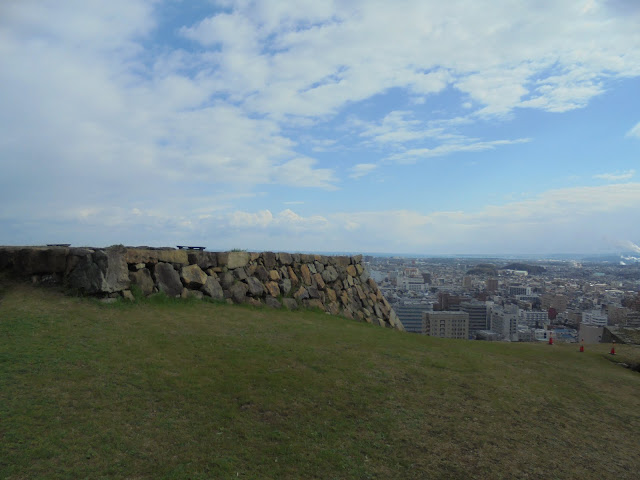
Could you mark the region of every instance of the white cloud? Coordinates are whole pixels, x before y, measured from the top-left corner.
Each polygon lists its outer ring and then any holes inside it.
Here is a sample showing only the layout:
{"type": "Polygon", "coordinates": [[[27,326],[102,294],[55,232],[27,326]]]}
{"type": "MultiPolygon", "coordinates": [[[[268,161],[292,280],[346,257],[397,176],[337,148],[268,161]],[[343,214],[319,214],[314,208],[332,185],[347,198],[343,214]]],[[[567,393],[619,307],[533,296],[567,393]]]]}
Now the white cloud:
{"type": "Polygon", "coordinates": [[[378,165],[370,163],[360,163],[351,168],[351,172],[350,177],[356,179],[364,176],[372,172],[379,167],[378,165]]]}
{"type": "Polygon", "coordinates": [[[464,139],[463,141],[452,143],[445,143],[433,148],[413,148],[397,153],[390,155],[387,159],[400,163],[414,163],[420,159],[437,157],[462,152],[475,152],[495,149],[499,146],[527,143],[530,139],[501,140],[487,141],[474,141],[474,139],[464,139]]]}
{"type": "Polygon", "coordinates": [[[628,131],[626,135],[628,137],[633,137],[640,138],[640,122],[638,122],[635,126],[628,131]]]}
{"type": "Polygon", "coordinates": [[[624,172],[607,173],[594,175],[593,178],[606,180],[612,182],[631,179],[635,176],[635,170],[631,169],[631,170],[624,172]]]}
{"type": "MultiPolygon", "coordinates": [[[[312,226],[333,232],[328,240],[343,241],[342,230],[356,234],[367,218],[346,220],[334,229],[328,214],[303,216],[288,210],[274,215],[262,204],[253,211],[239,199],[252,197],[259,185],[333,190],[341,183],[335,171],[346,171],[355,179],[373,171],[377,164],[366,163],[367,148],[384,149],[387,160],[409,163],[421,158],[487,150],[528,141],[524,138],[475,138],[458,130],[488,119],[502,121],[520,107],[558,112],[582,107],[616,80],[640,75],[640,34],[637,11],[623,2],[551,2],[542,9],[533,2],[403,1],[396,3],[362,0],[347,2],[238,1],[186,25],[161,25],[167,3],[137,0],[41,2],[26,0],[3,4],[0,19],[0,157],[3,161],[0,179],[0,219],[24,229],[21,238],[31,239],[28,222],[44,222],[54,231],[85,237],[92,231],[97,239],[126,234],[139,225],[141,239],[212,234],[209,222],[222,221],[250,237],[248,224],[261,229],[312,226]],[[361,121],[351,142],[364,149],[351,171],[322,151],[344,152],[348,147],[336,138],[350,109],[393,91],[413,99],[413,105],[375,107],[375,116],[361,121]],[[434,111],[445,96],[466,110],[434,111]],[[170,43],[175,32],[181,35],[180,46],[170,43]],[[78,221],[96,228],[74,229],[78,221]],[[106,233],[98,220],[112,227],[106,233]]],[[[412,231],[403,221],[420,226],[421,214],[399,215],[397,227],[412,231]]],[[[631,178],[624,172],[600,178],[613,181],[631,178]]],[[[627,132],[628,137],[640,137],[640,123],[627,132]]],[[[443,218],[454,219],[464,214],[447,213],[443,218]]]]}
{"type": "Polygon", "coordinates": [[[495,1],[488,5],[465,2],[403,2],[401,7],[382,2],[357,1],[341,5],[324,2],[308,12],[291,5],[283,7],[281,2],[245,2],[235,5],[233,13],[218,14],[182,31],[206,45],[215,42],[224,57],[228,55],[235,59],[226,74],[230,80],[242,77],[246,65],[260,64],[264,89],[253,91],[245,80],[229,84],[251,109],[272,115],[297,115],[320,116],[334,113],[345,104],[364,99],[393,87],[405,88],[418,95],[437,93],[451,85],[468,94],[482,106],[481,114],[502,115],[517,107],[539,108],[551,111],[563,111],[584,106],[589,99],[603,91],[602,80],[612,77],[640,74],[638,47],[640,39],[633,17],[595,5],[592,9],[558,1],[542,10],[524,2],[515,7],[511,2],[495,1]]]}

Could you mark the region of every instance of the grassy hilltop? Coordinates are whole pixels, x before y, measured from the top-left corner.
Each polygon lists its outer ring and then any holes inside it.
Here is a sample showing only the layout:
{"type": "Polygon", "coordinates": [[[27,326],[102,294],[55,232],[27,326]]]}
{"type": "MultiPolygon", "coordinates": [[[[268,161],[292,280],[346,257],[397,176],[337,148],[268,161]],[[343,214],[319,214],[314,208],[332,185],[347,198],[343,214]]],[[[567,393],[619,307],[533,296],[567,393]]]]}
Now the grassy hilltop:
{"type": "MultiPolygon", "coordinates": [[[[515,344],[445,340],[402,333],[315,312],[286,312],[162,298],[133,304],[105,305],[23,285],[12,285],[0,295],[0,479],[65,478],[207,479],[212,478],[279,479],[422,479],[427,478],[636,479],[640,468],[640,375],[606,360],[607,345],[590,347],[581,355],[576,345],[515,344]]],[[[638,358],[638,351],[627,346],[618,346],[619,358],[638,358]]]]}

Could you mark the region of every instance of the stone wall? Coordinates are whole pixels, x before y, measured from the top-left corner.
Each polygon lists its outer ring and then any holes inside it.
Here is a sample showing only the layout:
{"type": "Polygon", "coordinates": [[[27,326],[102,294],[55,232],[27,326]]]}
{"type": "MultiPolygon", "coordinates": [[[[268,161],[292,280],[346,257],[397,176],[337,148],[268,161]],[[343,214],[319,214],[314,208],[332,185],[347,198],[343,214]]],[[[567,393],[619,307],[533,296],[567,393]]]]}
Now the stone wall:
{"type": "Polygon", "coordinates": [[[258,253],[238,251],[222,252],[160,248],[114,246],[107,248],[75,248],[51,246],[47,247],[0,247],[0,269],[18,277],[27,277],[37,284],[61,285],[79,293],[106,298],[123,297],[133,299],[131,289],[134,284],[146,296],[160,291],[172,297],[208,297],[233,303],[244,303],[275,308],[318,308],[334,315],[340,315],[378,325],[404,330],[399,320],[362,263],[362,256],[331,256],[266,252],[258,253]]]}

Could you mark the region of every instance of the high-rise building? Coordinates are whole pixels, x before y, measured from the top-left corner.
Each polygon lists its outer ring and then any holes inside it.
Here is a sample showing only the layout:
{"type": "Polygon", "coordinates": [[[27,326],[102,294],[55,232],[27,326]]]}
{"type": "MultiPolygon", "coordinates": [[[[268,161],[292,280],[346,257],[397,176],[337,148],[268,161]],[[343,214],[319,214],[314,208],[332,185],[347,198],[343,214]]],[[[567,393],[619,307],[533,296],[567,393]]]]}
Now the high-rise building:
{"type": "Polygon", "coordinates": [[[438,295],[438,303],[434,306],[434,310],[445,311],[460,311],[460,303],[471,299],[468,297],[463,297],[451,294],[447,292],[440,292],[438,295]]]}
{"type": "Polygon", "coordinates": [[[423,313],[432,310],[432,303],[417,302],[413,303],[407,302],[401,302],[394,305],[393,308],[396,314],[407,332],[416,333],[423,333],[423,313]]]}
{"type": "Polygon", "coordinates": [[[498,289],[498,279],[492,278],[490,278],[486,280],[486,289],[491,292],[496,292],[498,289]]]}
{"type": "Polygon", "coordinates": [[[468,339],[468,323],[469,317],[466,312],[443,311],[435,312],[423,312],[423,333],[430,336],[447,338],[468,339]]]}
{"type": "Polygon", "coordinates": [[[518,341],[518,328],[517,323],[518,320],[517,309],[505,308],[495,306],[491,309],[490,316],[490,330],[498,334],[503,338],[510,341],[518,341]]]}
{"type": "Polygon", "coordinates": [[[518,285],[513,285],[515,286],[509,286],[509,295],[531,295],[532,292],[530,287],[526,287],[518,285]]]}
{"type": "Polygon", "coordinates": [[[486,302],[470,301],[472,302],[460,302],[460,311],[466,312],[469,316],[469,332],[474,333],[480,330],[484,330],[488,329],[487,314],[487,306],[486,302]]]}

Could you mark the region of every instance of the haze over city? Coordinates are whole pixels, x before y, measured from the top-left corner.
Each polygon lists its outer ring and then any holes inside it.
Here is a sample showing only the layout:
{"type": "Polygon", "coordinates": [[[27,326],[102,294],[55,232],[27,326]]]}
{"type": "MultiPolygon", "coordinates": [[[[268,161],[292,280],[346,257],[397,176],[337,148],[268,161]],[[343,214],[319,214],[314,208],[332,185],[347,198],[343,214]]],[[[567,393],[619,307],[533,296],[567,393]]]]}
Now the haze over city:
{"type": "Polygon", "coordinates": [[[421,253],[426,254],[639,253],[640,232],[638,164],[640,144],[640,3],[630,0],[541,2],[412,1],[390,2],[180,1],[40,2],[27,0],[0,4],[0,245],[71,243],[75,245],[202,245],[212,249],[421,253]]]}

